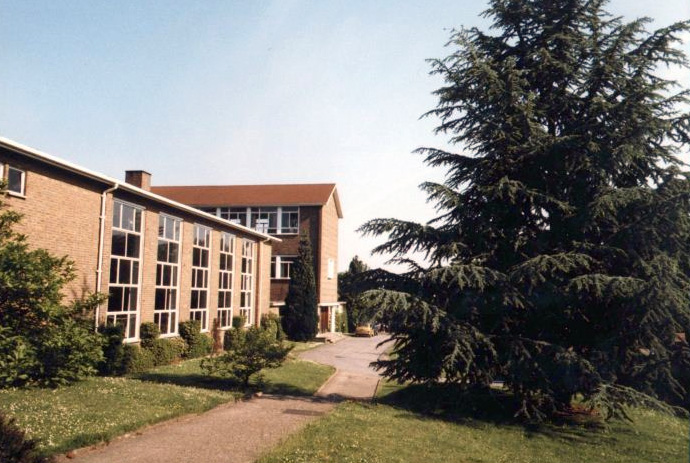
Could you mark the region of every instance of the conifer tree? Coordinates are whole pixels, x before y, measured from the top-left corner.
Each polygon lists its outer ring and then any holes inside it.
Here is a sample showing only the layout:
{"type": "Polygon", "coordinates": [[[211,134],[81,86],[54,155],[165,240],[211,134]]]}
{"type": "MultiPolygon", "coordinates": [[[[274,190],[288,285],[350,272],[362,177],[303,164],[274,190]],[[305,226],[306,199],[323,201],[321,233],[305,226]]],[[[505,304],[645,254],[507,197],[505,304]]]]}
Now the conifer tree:
{"type": "Polygon", "coordinates": [[[667,65],[688,66],[684,54],[676,47],[681,33],[690,30],[690,22],[681,22],[649,33],[646,18],[627,23],[604,12],[605,0],[492,0],[484,15],[494,20],[490,34],[475,28],[454,32],[448,45],[453,49],[447,58],[431,61],[432,73],[443,77],[445,85],[437,90],[438,106],[427,114],[441,119],[435,132],[448,135],[461,154],[430,148],[418,148],[428,164],[446,169],[446,182],[421,185],[440,215],[426,225],[393,219],[374,219],[361,228],[364,233],[389,237],[375,252],[393,254],[393,259],[405,263],[408,251],[426,252],[427,263],[400,276],[386,275],[386,291],[376,292],[397,349],[396,358],[378,363],[388,377],[421,382],[443,380],[464,387],[488,387],[492,380],[502,379],[518,400],[517,414],[537,420],[567,409],[577,394],[607,415],[620,413],[622,404],[639,399],[639,392],[680,404],[688,394],[671,369],[671,352],[678,333],[690,333],[690,181],[677,154],[690,143],[690,116],[681,112],[689,93],[660,76],[667,65]]]}
{"type": "Polygon", "coordinates": [[[300,238],[298,256],[291,268],[291,278],[284,308],[281,314],[282,326],[289,339],[296,341],[308,341],[316,335],[318,330],[318,311],[316,290],[311,243],[307,235],[303,233],[300,238]]]}
{"type": "Polygon", "coordinates": [[[345,302],[345,309],[347,313],[348,330],[353,333],[358,325],[371,322],[376,314],[376,307],[369,304],[363,294],[368,287],[365,273],[369,271],[369,267],[358,256],[354,256],[350,263],[346,272],[339,273],[338,278],[338,294],[339,300],[345,302]]]}

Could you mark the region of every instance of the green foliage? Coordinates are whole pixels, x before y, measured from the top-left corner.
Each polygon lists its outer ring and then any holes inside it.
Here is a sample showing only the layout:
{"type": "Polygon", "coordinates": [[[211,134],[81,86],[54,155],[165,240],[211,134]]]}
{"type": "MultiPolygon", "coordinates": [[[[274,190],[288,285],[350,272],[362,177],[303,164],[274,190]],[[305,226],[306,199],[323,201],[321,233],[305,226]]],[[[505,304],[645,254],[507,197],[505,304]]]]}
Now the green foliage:
{"type": "Polygon", "coordinates": [[[168,365],[180,360],[185,350],[185,344],[173,341],[173,339],[159,338],[151,341],[151,344],[147,347],[142,346],[142,350],[146,350],[150,351],[153,357],[154,366],[168,365]]]}
{"type": "Polygon", "coordinates": [[[124,373],[129,374],[134,374],[147,372],[156,366],[156,360],[154,352],[151,350],[142,348],[136,345],[129,344],[125,344],[123,350],[124,373]]]}
{"type": "Polygon", "coordinates": [[[20,220],[20,215],[5,208],[4,202],[0,201],[0,364],[2,368],[0,387],[29,385],[56,386],[67,384],[93,374],[102,357],[100,336],[92,331],[93,322],[92,315],[97,305],[104,299],[101,295],[91,295],[69,305],[63,305],[60,292],[66,283],[74,279],[73,265],[66,257],[58,258],[41,249],[30,250],[25,237],[12,229],[20,220]]]}
{"type": "Polygon", "coordinates": [[[370,289],[370,283],[367,277],[371,273],[369,267],[355,255],[350,263],[347,271],[338,274],[338,286],[339,300],[345,302],[347,328],[342,332],[354,332],[357,326],[368,324],[372,323],[378,314],[378,306],[371,304],[369,299],[365,298],[363,294],[366,290],[370,289]]]}
{"type": "Polygon", "coordinates": [[[179,329],[180,337],[187,343],[187,349],[185,353],[185,358],[196,358],[205,356],[211,353],[213,348],[213,340],[209,337],[200,332],[200,324],[198,320],[190,320],[179,323],[179,329]]]}
{"type": "Polygon", "coordinates": [[[279,341],[283,341],[287,339],[287,337],[282,327],[281,319],[277,314],[273,313],[269,313],[262,316],[260,324],[263,329],[270,330],[274,333],[274,337],[279,341]]]}
{"type": "Polygon", "coordinates": [[[124,336],[124,329],[122,325],[100,325],[99,332],[103,338],[102,342],[103,350],[103,360],[98,366],[98,370],[101,375],[120,375],[125,373],[127,362],[125,358],[125,349],[123,344],[124,336]]]}
{"type": "Polygon", "coordinates": [[[158,339],[160,335],[160,329],[158,325],[152,322],[145,322],[140,325],[140,343],[142,347],[149,348],[154,345],[154,340],[158,339]]]}
{"type": "Polygon", "coordinates": [[[203,370],[210,375],[217,375],[226,377],[233,383],[240,385],[246,389],[249,385],[250,377],[266,368],[277,368],[283,363],[292,347],[287,345],[283,341],[276,338],[276,329],[272,327],[267,329],[259,327],[251,327],[246,330],[232,328],[226,331],[224,337],[224,352],[218,356],[208,358],[203,360],[201,365],[203,370]]]}
{"type": "Polygon", "coordinates": [[[283,328],[289,339],[296,341],[306,341],[314,338],[318,331],[318,321],[316,286],[313,263],[313,254],[310,241],[306,234],[302,232],[299,245],[298,256],[291,269],[291,278],[284,307],[282,307],[281,318],[283,328]]]}
{"type": "Polygon", "coordinates": [[[28,382],[37,366],[37,360],[32,345],[27,342],[24,337],[13,335],[11,329],[0,326],[0,388],[19,386],[28,382]]]}
{"type": "Polygon", "coordinates": [[[335,317],[336,331],[344,333],[348,333],[349,329],[347,311],[342,311],[336,313],[335,317]]]}
{"type": "Polygon", "coordinates": [[[37,449],[37,444],[34,440],[27,438],[24,432],[18,428],[14,420],[6,417],[0,413],[0,462],[7,463],[48,463],[54,460],[40,454],[37,449]]]}
{"type": "Polygon", "coordinates": [[[362,232],[389,237],[376,251],[393,254],[393,260],[411,266],[405,275],[380,274],[371,301],[384,308],[383,321],[392,333],[396,356],[377,365],[391,378],[421,382],[445,381],[468,387],[487,387],[493,379],[502,379],[517,399],[516,412],[527,419],[544,419],[567,410],[576,396],[611,415],[623,416],[623,404],[642,400],[632,390],[680,404],[688,398],[673,366],[673,344],[677,333],[690,333],[690,179],[676,153],[690,144],[690,117],[680,111],[689,101],[687,91],[674,91],[674,83],[655,75],[665,65],[686,65],[685,55],[674,46],[690,24],[683,21],[649,34],[642,19],[627,24],[601,10],[604,2],[492,0],[485,15],[493,20],[492,36],[477,29],[461,30],[451,36],[449,57],[432,61],[433,73],[444,79],[445,85],[436,91],[439,106],[427,114],[441,119],[437,129],[466,152],[458,154],[431,148],[419,148],[427,164],[446,169],[446,182],[422,185],[440,215],[425,225],[393,219],[376,219],[362,226],[362,232]],[[409,251],[426,255],[424,267],[406,259],[409,251]]]}
{"type": "Polygon", "coordinates": [[[96,374],[103,357],[102,344],[102,338],[90,329],[86,328],[77,321],[66,316],[55,319],[54,323],[47,325],[40,331],[33,336],[34,350],[39,363],[33,374],[33,383],[42,386],[54,387],[66,385],[96,374]]]}
{"type": "Polygon", "coordinates": [[[242,316],[233,316],[232,319],[232,327],[237,329],[242,328],[244,327],[246,322],[246,318],[242,316]]]}

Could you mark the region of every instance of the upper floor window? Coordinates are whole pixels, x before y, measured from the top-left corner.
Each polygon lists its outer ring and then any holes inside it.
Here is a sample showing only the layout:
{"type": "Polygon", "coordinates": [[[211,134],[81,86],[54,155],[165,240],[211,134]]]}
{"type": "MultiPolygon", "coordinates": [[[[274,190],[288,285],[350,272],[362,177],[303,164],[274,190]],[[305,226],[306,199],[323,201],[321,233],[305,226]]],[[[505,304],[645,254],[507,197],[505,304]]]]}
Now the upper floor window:
{"type": "Polygon", "coordinates": [[[299,207],[281,207],[281,218],[279,228],[279,233],[288,234],[294,234],[298,233],[299,229],[299,207]]]}
{"type": "Polygon", "coordinates": [[[26,173],[22,170],[8,165],[7,182],[7,188],[9,192],[14,193],[21,195],[25,195],[25,185],[26,173]]]}
{"type": "Polygon", "coordinates": [[[271,261],[271,278],[276,279],[290,279],[291,275],[291,269],[296,259],[296,256],[272,256],[271,261]]]}
{"type": "Polygon", "coordinates": [[[202,208],[203,211],[216,215],[231,222],[254,229],[260,232],[270,234],[297,234],[299,231],[299,206],[280,206],[278,207],[238,207],[202,208]]]}

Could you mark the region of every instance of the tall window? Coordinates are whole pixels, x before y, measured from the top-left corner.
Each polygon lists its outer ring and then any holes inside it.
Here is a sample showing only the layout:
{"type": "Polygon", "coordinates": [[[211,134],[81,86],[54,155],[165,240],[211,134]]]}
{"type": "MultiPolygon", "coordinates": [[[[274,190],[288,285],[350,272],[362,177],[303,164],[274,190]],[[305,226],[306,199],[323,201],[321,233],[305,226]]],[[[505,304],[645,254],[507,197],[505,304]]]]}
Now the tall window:
{"type": "Polygon", "coordinates": [[[253,323],[253,299],[254,277],[253,275],[255,243],[247,240],[243,240],[242,245],[241,285],[240,302],[240,306],[239,311],[241,316],[245,317],[245,324],[249,325],[253,323]]]}
{"type": "Polygon", "coordinates": [[[159,215],[156,284],[154,310],[154,321],[159,327],[162,334],[177,334],[178,307],[180,248],[181,220],[163,215],[159,215]]]}
{"type": "Polygon", "coordinates": [[[290,279],[291,275],[291,268],[294,263],[296,259],[296,256],[272,256],[271,261],[271,278],[276,279],[290,279]]]}
{"type": "Polygon", "coordinates": [[[125,339],[132,340],[137,338],[138,324],[138,312],[140,283],[139,273],[141,258],[142,226],[143,214],[142,209],[115,200],[113,214],[111,254],[108,304],[106,318],[107,324],[118,324],[124,326],[125,339]]]}
{"type": "Polygon", "coordinates": [[[200,321],[202,331],[208,331],[209,267],[211,229],[199,225],[195,225],[193,243],[192,270],[191,294],[190,311],[190,319],[200,321]]]}
{"type": "Polygon", "coordinates": [[[222,328],[227,328],[232,326],[232,294],[233,276],[234,254],[235,239],[233,235],[226,233],[222,233],[220,243],[220,254],[218,296],[218,314],[219,326],[222,328]]]}

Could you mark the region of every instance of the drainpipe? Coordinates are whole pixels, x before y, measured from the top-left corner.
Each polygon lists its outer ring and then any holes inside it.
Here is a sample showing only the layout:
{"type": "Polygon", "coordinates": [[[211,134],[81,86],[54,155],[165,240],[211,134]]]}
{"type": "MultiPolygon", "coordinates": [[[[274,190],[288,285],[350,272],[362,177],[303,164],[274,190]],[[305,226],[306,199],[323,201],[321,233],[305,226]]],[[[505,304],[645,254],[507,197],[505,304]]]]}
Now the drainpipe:
{"type": "MultiPolygon", "coordinates": [[[[113,192],[119,188],[120,184],[116,183],[110,188],[109,188],[102,192],[101,197],[101,204],[99,220],[99,242],[97,264],[97,279],[96,288],[97,294],[101,292],[102,281],[103,263],[104,234],[105,230],[105,216],[107,196],[108,194],[113,192]]],[[[94,327],[97,332],[98,329],[101,304],[99,303],[97,307],[96,306],[94,327]]]]}

